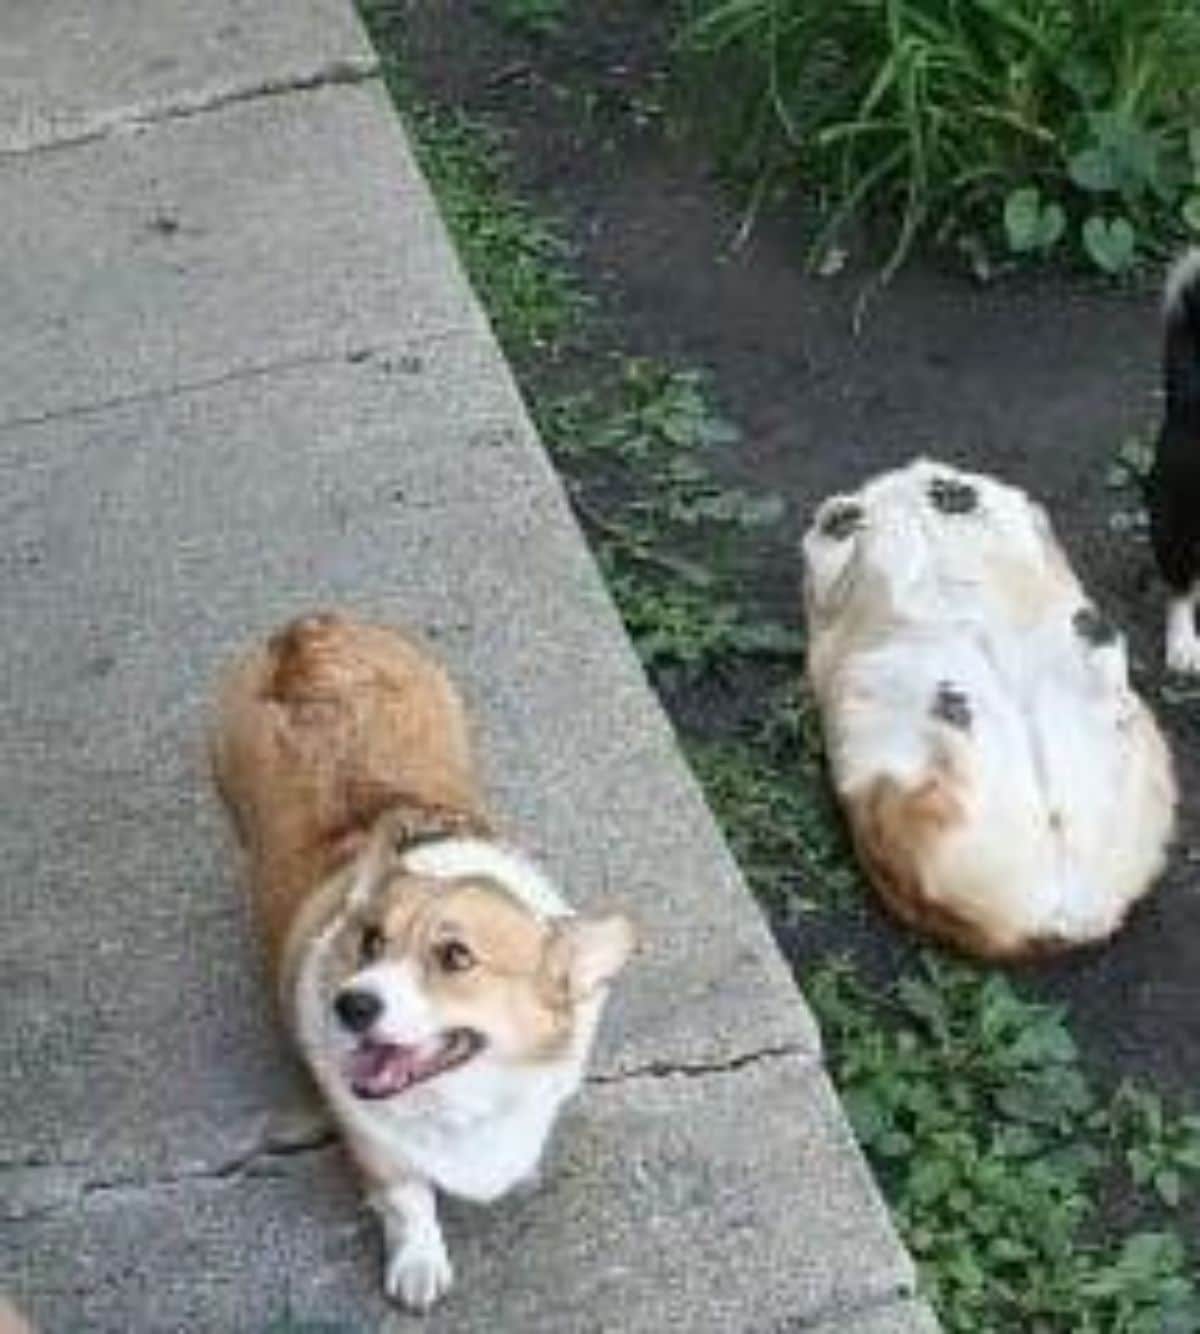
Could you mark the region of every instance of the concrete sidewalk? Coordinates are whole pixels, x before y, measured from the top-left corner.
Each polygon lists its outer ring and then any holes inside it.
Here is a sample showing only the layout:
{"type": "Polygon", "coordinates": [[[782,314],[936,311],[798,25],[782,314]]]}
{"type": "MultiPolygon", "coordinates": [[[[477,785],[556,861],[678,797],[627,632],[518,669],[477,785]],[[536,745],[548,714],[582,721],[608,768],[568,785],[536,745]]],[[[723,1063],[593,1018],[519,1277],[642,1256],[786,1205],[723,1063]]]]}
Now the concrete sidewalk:
{"type": "Polygon", "coordinates": [[[488,329],[457,265],[345,0],[110,0],[46,0],[0,9],[0,436],[4,763],[0,824],[9,872],[3,889],[0,1148],[0,1282],[47,1331],[259,1331],[284,1315],[360,1331],[419,1327],[381,1300],[378,1239],[337,1146],[276,1136],[271,1114],[294,1099],[298,1081],[270,1021],[224,829],[207,784],[201,739],[214,671],[234,647],[299,610],[335,602],[423,628],[453,665],[475,706],[498,805],[581,902],[623,901],[639,915],[650,947],[619,988],[590,1086],[561,1127],[542,1192],[486,1210],[446,1207],[458,1286],[426,1329],[497,1334],[657,1334],[664,1330],[905,1334],[937,1327],[911,1293],[913,1277],[822,1071],[817,1035],[648,689],[488,329]]]}

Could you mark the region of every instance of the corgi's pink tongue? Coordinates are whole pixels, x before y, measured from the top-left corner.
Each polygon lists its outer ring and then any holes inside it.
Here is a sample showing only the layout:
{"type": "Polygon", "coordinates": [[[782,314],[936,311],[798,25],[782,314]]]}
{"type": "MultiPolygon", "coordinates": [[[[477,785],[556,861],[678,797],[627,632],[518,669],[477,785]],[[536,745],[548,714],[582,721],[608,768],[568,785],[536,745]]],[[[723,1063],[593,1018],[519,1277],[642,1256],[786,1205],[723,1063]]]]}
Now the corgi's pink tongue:
{"type": "Polygon", "coordinates": [[[380,1043],[364,1043],[351,1054],[347,1074],[355,1093],[362,1097],[384,1097],[399,1093],[428,1073],[430,1066],[437,1060],[437,1052],[425,1056],[419,1047],[380,1043]]]}

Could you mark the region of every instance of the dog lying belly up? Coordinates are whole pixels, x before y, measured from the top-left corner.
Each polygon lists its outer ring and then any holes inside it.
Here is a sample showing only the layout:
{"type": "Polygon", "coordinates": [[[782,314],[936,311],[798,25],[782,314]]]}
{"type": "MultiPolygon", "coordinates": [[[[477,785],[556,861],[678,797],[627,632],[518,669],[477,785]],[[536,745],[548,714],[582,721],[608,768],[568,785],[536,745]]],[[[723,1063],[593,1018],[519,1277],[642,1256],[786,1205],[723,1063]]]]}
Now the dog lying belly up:
{"type": "Polygon", "coordinates": [[[224,682],[212,742],[215,776],[247,855],[253,894],[286,1022],[347,1142],[385,1229],[387,1291],[410,1306],[424,1309],[446,1292],[452,1273],[436,1214],[434,1187],[474,1200],[491,1201],[533,1173],[561,1104],[578,1089],[609,984],[632,950],[632,930],[624,917],[576,917],[547,878],[525,858],[496,839],[480,793],[462,702],[443,670],[409,640],[390,629],[323,614],[296,621],[240,660],[224,682]]]}
{"type": "Polygon", "coordinates": [[[1175,788],[1169,752],[1149,710],[1129,686],[1124,641],[1089,602],[1056,541],[1044,511],[1016,488],[920,459],[822,505],[803,542],[809,677],[819,704],[833,779],[864,868],[891,910],[907,924],[969,952],[991,958],[1016,958],[1109,937],[1161,870],[1174,819],[1175,788]]]}

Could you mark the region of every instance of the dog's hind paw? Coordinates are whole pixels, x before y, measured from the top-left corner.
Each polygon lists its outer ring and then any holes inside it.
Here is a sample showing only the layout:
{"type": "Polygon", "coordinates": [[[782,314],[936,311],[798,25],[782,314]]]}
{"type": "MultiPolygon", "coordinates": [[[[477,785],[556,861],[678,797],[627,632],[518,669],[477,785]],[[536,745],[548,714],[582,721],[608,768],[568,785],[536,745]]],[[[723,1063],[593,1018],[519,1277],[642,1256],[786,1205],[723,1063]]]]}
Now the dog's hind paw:
{"type": "Polygon", "coordinates": [[[1176,674],[1192,676],[1200,675],[1200,644],[1194,648],[1184,649],[1174,645],[1168,652],[1166,665],[1169,671],[1176,674]]]}
{"type": "Polygon", "coordinates": [[[422,1312],[427,1310],[443,1297],[452,1285],[453,1271],[444,1245],[440,1238],[421,1237],[401,1246],[388,1255],[386,1268],[385,1285],[389,1296],[411,1310],[422,1312]]]}
{"type": "Polygon", "coordinates": [[[1200,675],[1200,637],[1196,631],[1193,601],[1190,596],[1173,599],[1168,608],[1165,648],[1166,665],[1169,671],[1187,675],[1200,675]]]}

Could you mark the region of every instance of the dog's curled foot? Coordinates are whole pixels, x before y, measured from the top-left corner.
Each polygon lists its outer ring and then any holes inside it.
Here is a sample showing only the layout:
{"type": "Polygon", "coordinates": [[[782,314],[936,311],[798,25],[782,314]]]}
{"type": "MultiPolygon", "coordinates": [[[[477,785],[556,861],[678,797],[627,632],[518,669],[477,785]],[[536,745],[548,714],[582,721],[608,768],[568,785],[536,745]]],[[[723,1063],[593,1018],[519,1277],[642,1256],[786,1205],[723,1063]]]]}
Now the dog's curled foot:
{"type": "Polygon", "coordinates": [[[447,1293],[453,1283],[453,1270],[441,1237],[424,1235],[412,1238],[389,1252],[386,1265],[385,1285],[388,1296],[411,1310],[422,1313],[427,1311],[447,1293]]]}
{"type": "Polygon", "coordinates": [[[1165,649],[1166,667],[1173,673],[1192,676],[1200,674],[1200,636],[1196,632],[1194,607],[1192,596],[1172,599],[1168,609],[1165,649]]]}

